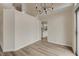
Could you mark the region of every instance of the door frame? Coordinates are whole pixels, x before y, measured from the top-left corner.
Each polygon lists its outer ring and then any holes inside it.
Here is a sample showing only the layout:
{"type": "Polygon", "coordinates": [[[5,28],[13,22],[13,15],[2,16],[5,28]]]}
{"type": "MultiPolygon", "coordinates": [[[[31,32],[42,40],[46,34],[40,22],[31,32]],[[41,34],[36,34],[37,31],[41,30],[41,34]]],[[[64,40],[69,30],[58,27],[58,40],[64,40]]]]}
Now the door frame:
{"type": "Polygon", "coordinates": [[[78,25],[77,20],[78,22],[77,15],[78,10],[79,12],[79,7],[75,10],[76,20],[76,52],[75,53],[77,57],[78,55],[78,41],[77,43],[78,39],[77,36],[78,38],[78,32],[77,34],[78,30],[78,26],[77,23],[78,25]]]}

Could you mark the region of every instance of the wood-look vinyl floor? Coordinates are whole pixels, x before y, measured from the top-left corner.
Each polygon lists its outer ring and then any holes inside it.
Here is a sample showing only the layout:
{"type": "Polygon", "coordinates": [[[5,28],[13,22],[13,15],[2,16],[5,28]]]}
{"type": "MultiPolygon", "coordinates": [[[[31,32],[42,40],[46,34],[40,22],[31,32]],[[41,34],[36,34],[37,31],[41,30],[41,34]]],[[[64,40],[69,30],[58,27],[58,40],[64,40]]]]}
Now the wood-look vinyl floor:
{"type": "Polygon", "coordinates": [[[17,51],[13,52],[4,52],[0,51],[0,56],[75,56],[72,51],[73,50],[68,47],[64,46],[51,43],[48,42],[44,40],[45,41],[41,40],[37,42],[28,46],[21,49],[17,51]]]}

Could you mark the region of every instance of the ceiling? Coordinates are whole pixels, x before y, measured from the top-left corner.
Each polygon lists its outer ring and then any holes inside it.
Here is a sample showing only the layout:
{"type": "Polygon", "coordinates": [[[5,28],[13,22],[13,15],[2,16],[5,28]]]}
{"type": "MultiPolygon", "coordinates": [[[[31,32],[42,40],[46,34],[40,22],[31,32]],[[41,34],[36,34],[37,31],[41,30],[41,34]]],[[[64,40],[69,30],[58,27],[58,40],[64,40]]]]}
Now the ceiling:
{"type": "MultiPolygon", "coordinates": [[[[68,9],[70,9],[71,6],[73,6],[73,3],[46,3],[47,7],[47,8],[52,8],[53,6],[53,10],[51,9],[51,11],[46,11],[48,12],[47,15],[44,14],[46,13],[42,13],[41,15],[39,15],[41,17],[49,15],[59,12],[62,12],[68,9]],[[51,4],[53,4],[52,7],[51,6],[51,4]]],[[[37,12],[36,5],[37,4],[38,9],[41,10],[41,5],[39,5],[43,3],[23,3],[22,4],[22,8],[24,8],[24,11],[30,15],[31,15],[35,17],[38,15],[38,10],[37,12]]],[[[16,3],[13,5],[17,8],[15,9],[21,9],[21,3],[16,3]]],[[[20,11],[21,11],[22,10],[20,10],[20,11]]]]}
{"type": "MultiPolygon", "coordinates": [[[[26,5],[26,9],[27,11],[26,12],[31,15],[33,16],[37,16],[36,3],[27,3],[26,5]]],[[[71,3],[53,3],[53,11],[51,12],[57,12],[61,9],[74,5],[71,3]]],[[[38,3],[39,9],[41,9],[40,4],[41,3],[38,3]]],[[[50,7],[50,5],[47,6],[50,7]]],[[[49,15],[51,13],[50,11],[49,15]]],[[[48,3],[47,2],[47,4],[48,4],[48,3]]],[[[41,16],[42,16],[42,15],[41,14],[41,16]]]]}

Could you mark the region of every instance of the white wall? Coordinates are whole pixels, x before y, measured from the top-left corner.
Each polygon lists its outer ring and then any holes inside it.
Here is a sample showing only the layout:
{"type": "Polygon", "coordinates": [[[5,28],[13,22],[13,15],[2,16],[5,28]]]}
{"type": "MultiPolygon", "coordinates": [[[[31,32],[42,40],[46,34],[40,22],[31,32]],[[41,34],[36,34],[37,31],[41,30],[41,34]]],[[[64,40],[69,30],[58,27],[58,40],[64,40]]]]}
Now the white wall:
{"type": "Polygon", "coordinates": [[[38,19],[31,16],[27,14],[16,11],[15,12],[15,48],[16,50],[26,46],[35,42],[42,39],[41,38],[40,35],[41,37],[40,33],[41,35],[40,28],[41,30],[40,25],[40,21],[38,19]]]}
{"type": "Polygon", "coordinates": [[[0,46],[3,47],[3,7],[2,9],[0,5],[0,46]]]}
{"type": "Polygon", "coordinates": [[[74,23],[74,19],[73,15],[74,15],[72,11],[73,11],[73,7],[69,7],[69,9],[59,13],[53,14],[48,20],[48,41],[51,42],[58,44],[70,46],[72,46],[72,41],[74,38],[73,33],[74,35],[73,31],[74,32],[73,30],[74,26],[73,28],[74,23]]]}
{"type": "Polygon", "coordinates": [[[0,4],[0,46],[1,46],[3,51],[13,51],[14,49],[14,12],[13,14],[14,11],[10,8],[14,8],[12,6],[12,4],[8,4],[4,3],[2,4],[0,4]]]}
{"type": "Polygon", "coordinates": [[[3,51],[13,51],[14,50],[14,46],[15,42],[13,41],[15,41],[14,34],[15,33],[14,30],[14,23],[15,25],[14,21],[15,17],[14,16],[14,10],[12,9],[4,9],[3,12],[3,51]]]}
{"type": "Polygon", "coordinates": [[[40,24],[41,24],[39,20],[38,19],[38,18],[33,17],[27,14],[25,14],[14,9],[5,9],[7,8],[3,9],[3,12],[0,12],[0,44],[2,48],[2,49],[4,52],[9,51],[13,51],[17,50],[26,46],[34,43],[39,40],[41,40],[41,31],[40,33],[41,29],[40,24]]]}

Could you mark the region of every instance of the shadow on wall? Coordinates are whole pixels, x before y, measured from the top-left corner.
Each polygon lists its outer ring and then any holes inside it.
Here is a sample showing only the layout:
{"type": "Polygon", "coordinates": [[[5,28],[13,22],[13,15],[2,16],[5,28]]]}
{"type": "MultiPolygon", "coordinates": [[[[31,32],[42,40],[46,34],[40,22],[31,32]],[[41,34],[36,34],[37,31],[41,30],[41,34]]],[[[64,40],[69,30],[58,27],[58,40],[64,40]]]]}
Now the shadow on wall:
{"type": "Polygon", "coordinates": [[[20,3],[13,3],[13,7],[14,6],[16,10],[21,11],[22,11],[22,4],[20,3]]]}

